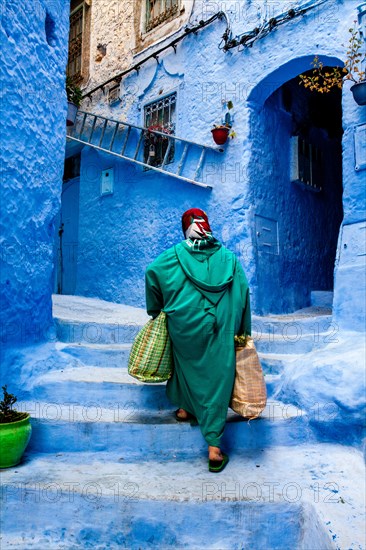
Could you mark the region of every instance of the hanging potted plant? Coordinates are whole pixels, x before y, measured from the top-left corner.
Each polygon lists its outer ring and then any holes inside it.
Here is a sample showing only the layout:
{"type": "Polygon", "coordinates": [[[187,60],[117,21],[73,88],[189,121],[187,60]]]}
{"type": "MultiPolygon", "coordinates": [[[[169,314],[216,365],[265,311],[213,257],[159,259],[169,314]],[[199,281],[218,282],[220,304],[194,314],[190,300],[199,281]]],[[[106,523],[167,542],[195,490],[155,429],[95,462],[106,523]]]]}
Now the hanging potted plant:
{"type": "Polygon", "coordinates": [[[366,55],[360,51],[363,45],[363,41],[359,36],[358,31],[354,28],[349,28],[350,35],[347,52],[347,56],[343,67],[336,66],[331,68],[324,69],[324,65],[316,55],[312,63],[314,70],[309,74],[304,74],[300,75],[300,84],[302,84],[311,91],[322,93],[330,93],[332,89],[337,87],[342,89],[343,83],[343,79],[354,81],[354,85],[350,88],[353,94],[355,102],[359,105],[366,105],[366,78],[365,71],[361,71],[361,64],[366,60],[366,55]]]}
{"type": "Polygon", "coordinates": [[[221,125],[214,125],[211,131],[214,140],[217,145],[221,145],[225,144],[229,136],[231,126],[221,125]]]}
{"type": "Polygon", "coordinates": [[[212,134],[214,140],[217,145],[224,145],[229,137],[232,139],[236,136],[235,132],[231,130],[232,126],[232,114],[230,111],[234,108],[232,100],[227,102],[225,100],[222,104],[227,105],[227,111],[224,116],[222,124],[215,124],[211,130],[212,134]]]}
{"type": "Polygon", "coordinates": [[[32,428],[30,422],[30,414],[26,412],[22,413],[12,409],[13,404],[18,400],[15,396],[7,392],[7,386],[3,386],[3,399],[0,403],[0,468],[8,468],[17,465],[20,461],[29,442],[31,435],[32,428]]]}
{"type": "Polygon", "coordinates": [[[360,37],[358,32],[354,27],[348,30],[351,34],[348,47],[347,56],[345,63],[345,68],[347,71],[346,79],[353,81],[354,83],[351,88],[355,102],[359,105],[366,105],[366,78],[365,71],[361,70],[362,63],[364,63],[366,59],[366,54],[361,52],[363,45],[363,41],[360,37]]]}
{"type": "Polygon", "coordinates": [[[67,120],[66,121],[67,126],[73,126],[75,122],[77,111],[80,106],[82,98],[82,92],[80,88],[73,81],[68,75],[66,78],[66,89],[68,104],[67,120]]]}

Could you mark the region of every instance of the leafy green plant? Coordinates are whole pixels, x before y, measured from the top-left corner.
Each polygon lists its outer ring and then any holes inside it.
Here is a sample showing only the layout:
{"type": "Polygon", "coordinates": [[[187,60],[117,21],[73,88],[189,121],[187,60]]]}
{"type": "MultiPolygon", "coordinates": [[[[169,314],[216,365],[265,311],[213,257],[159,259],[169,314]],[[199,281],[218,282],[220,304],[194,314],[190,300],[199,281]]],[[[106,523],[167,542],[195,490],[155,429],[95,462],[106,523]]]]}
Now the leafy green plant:
{"type": "Polygon", "coordinates": [[[349,28],[350,36],[347,51],[347,57],[345,61],[344,67],[335,67],[324,69],[324,65],[316,55],[312,63],[314,68],[311,74],[300,74],[300,83],[311,91],[315,91],[321,93],[329,93],[335,88],[342,88],[343,84],[343,79],[351,80],[355,83],[359,83],[365,80],[365,71],[361,71],[361,63],[365,60],[366,55],[361,52],[363,43],[356,28],[349,28]]]}
{"type": "Polygon", "coordinates": [[[366,54],[361,52],[363,41],[360,37],[358,31],[354,28],[350,28],[349,31],[351,34],[348,45],[347,56],[345,63],[345,68],[347,72],[346,79],[351,80],[355,83],[358,83],[366,80],[365,71],[361,71],[361,64],[366,58],[366,54]]]}
{"type": "Polygon", "coordinates": [[[12,408],[17,399],[14,395],[7,392],[7,385],[2,386],[3,394],[3,398],[0,402],[0,423],[6,423],[15,422],[23,418],[25,413],[21,413],[17,411],[12,408]]]}
{"type": "Polygon", "coordinates": [[[80,107],[82,99],[82,92],[79,86],[78,87],[68,75],[66,78],[66,87],[67,99],[78,107],[80,107]]]}

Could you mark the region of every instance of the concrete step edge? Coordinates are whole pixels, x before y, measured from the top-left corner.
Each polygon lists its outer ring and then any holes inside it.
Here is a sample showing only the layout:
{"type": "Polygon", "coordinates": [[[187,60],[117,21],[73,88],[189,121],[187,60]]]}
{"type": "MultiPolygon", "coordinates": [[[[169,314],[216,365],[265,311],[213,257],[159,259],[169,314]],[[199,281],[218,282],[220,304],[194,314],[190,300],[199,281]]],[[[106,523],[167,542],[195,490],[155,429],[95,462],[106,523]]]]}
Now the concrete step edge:
{"type": "MultiPolygon", "coordinates": [[[[150,425],[173,424],[190,424],[178,422],[175,418],[173,405],[171,410],[152,410],[139,408],[137,403],[133,401],[122,404],[116,403],[114,408],[105,408],[98,403],[90,403],[84,406],[77,403],[71,403],[63,404],[37,401],[22,401],[17,404],[17,410],[21,412],[29,412],[32,420],[55,423],[68,423],[99,424],[103,423],[108,424],[113,423],[150,425]]],[[[259,418],[250,422],[296,420],[306,416],[306,412],[291,404],[287,404],[274,400],[268,400],[266,407],[262,412],[259,418]]],[[[229,409],[228,413],[227,422],[232,423],[247,421],[229,409]]]]}
{"type": "MultiPolygon", "coordinates": [[[[39,386],[49,383],[57,384],[64,382],[81,382],[93,384],[110,384],[149,387],[165,387],[167,382],[155,383],[146,383],[140,381],[128,374],[127,366],[118,368],[114,367],[104,367],[92,365],[81,365],[81,366],[59,370],[53,370],[37,377],[32,380],[32,385],[27,389],[31,391],[39,386]]],[[[273,381],[281,378],[281,374],[276,374],[264,373],[265,379],[273,381]]]]}

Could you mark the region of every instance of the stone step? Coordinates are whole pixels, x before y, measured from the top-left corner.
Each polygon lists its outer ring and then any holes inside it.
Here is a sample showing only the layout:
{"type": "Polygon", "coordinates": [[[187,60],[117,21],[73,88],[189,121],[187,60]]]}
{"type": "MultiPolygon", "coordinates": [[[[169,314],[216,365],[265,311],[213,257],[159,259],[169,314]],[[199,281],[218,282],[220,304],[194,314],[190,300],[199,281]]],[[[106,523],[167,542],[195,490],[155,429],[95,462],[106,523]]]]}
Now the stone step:
{"type": "MultiPolygon", "coordinates": [[[[110,368],[127,368],[129,355],[131,348],[131,344],[102,344],[72,343],[70,344],[58,342],[56,345],[57,350],[65,355],[65,357],[70,357],[69,367],[93,365],[97,367],[110,368]]],[[[263,353],[258,351],[259,356],[264,373],[269,374],[280,374],[283,370],[283,364],[293,360],[299,360],[304,354],[293,354],[287,353],[279,354],[263,353]]]]}
{"type": "MultiPolygon", "coordinates": [[[[71,357],[67,367],[85,366],[90,365],[98,367],[126,369],[131,348],[131,344],[102,344],[72,343],[70,344],[58,342],[56,345],[57,350],[65,355],[63,357],[71,357]]],[[[284,363],[302,360],[304,353],[291,353],[292,349],[286,349],[286,353],[272,353],[260,351],[261,347],[269,349],[269,341],[256,342],[257,349],[264,374],[279,374],[283,371],[284,363]]],[[[280,346],[277,340],[276,345],[280,346]]]]}
{"type": "Polygon", "coordinates": [[[53,314],[57,337],[62,342],[74,343],[81,342],[92,344],[122,344],[132,342],[139,330],[150,318],[144,309],[87,297],[53,295],[53,314]]]}
{"type": "Polygon", "coordinates": [[[140,382],[129,375],[126,366],[122,368],[89,366],[79,366],[59,371],[53,371],[32,380],[33,386],[28,388],[28,395],[31,399],[60,404],[65,403],[71,403],[84,406],[93,403],[104,408],[113,408],[118,404],[123,407],[132,405],[138,409],[151,409],[158,410],[172,408],[165,395],[165,384],[148,384],[140,382]]]}
{"type": "MultiPolygon", "coordinates": [[[[23,399],[29,399],[61,404],[70,402],[80,405],[86,405],[91,402],[99,404],[107,408],[124,403],[134,403],[138,409],[170,409],[171,405],[165,395],[165,384],[149,384],[140,382],[129,375],[126,368],[119,369],[105,367],[79,366],[75,368],[70,368],[59,371],[51,371],[38,377],[33,378],[27,392],[23,394],[23,399]]],[[[267,395],[271,396],[278,387],[281,380],[281,375],[265,375],[265,380],[267,387],[267,395]]]]}
{"type": "Polygon", "coordinates": [[[285,354],[292,355],[299,355],[307,353],[316,349],[320,349],[329,344],[336,343],[338,342],[337,334],[332,332],[326,332],[315,335],[313,334],[305,334],[294,337],[285,337],[279,334],[260,334],[254,333],[253,336],[258,353],[265,354],[270,354],[281,355],[285,354]]]}
{"type": "Polygon", "coordinates": [[[132,343],[134,339],[145,323],[140,324],[133,322],[117,323],[81,322],[69,320],[64,320],[56,318],[54,320],[58,341],[70,343],[105,344],[115,344],[132,343]]]}
{"type": "Polygon", "coordinates": [[[332,326],[332,313],[328,308],[314,307],[310,307],[291,314],[260,316],[252,315],[252,331],[259,336],[269,334],[274,334],[282,336],[290,341],[306,335],[317,335],[326,332],[331,331],[332,326]]]}
{"type": "MultiPolygon", "coordinates": [[[[110,344],[117,345],[131,343],[139,331],[149,318],[144,309],[104,301],[92,298],[86,298],[74,296],[63,296],[53,295],[53,312],[57,335],[58,339],[62,342],[71,343],[82,343],[92,345],[110,344]]],[[[304,353],[316,347],[322,347],[336,339],[337,328],[332,322],[332,317],[327,308],[311,307],[288,315],[269,315],[265,317],[253,316],[252,320],[253,328],[253,335],[258,345],[258,350],[266,352],[282,353],[282,349],[290,350],[283,353],[304,353]]]]}
{"type": "Polygon", "coordinates": [[[59,351],[70,357],[70,366],[74,364],[75,366],[79,363],[86,365],[94,365],[99,367],[116,368],[126,368],[131,348],[131,343],[119,344],[99,344],[77,343],[70,343],[70,344],[58,342],[56,345],[59,351]]]}
{"type": "Polygon", "coordinates": [[[299,550],[325,550],[337,548],[363,549],[364,533],[364,467],[361,453],[341,445],[317,444],[249,450],[230,454],[230,463],[218,477],[207,471],[206,452],[196,451],[186,462],[173,457],[168,460],[144,460],[128,462],[122,448],[116,453],[26,454],[21,465],[2,471],[2,548],[49,550],[77,550],[92,548],[97,550],[127,548],[133,550],[153,548],[198,550],[202,548],[226,550],[244,548],[280,550],[287,548],[299,550]],[[319,463],[322,469],[319,478],[319,463]]]}
{"type": "MultiPolygon", "coordinates": [[[[170,456],[176,454],[189,457],[194,450],[207,448],[198,426],[192,426],[188,423],[175,421],[173,407],[169,410],[159,411],[139,409],[134,402],[116,403],[114,407],[107,409],[97,402],[86,407],[71,403],[63,404],[35,401],[33,402],[20,402],[17,410],[28,411],[32,418],[33,432],[29,448],[37,452],[53,452],[116,451],[120,449],[131,459],[140,460],[147,449],[151,457],[170,456]]],[[[315,439],[308,425],[308,418],[303,411],[294,406],[275,401],[269,401],[260,418],[249,422],[230,411],[223,439],[223,446],[229,450],[233,448],[243,450],[253,448],[267,448],[274,444],[291,446],[315,439]]]]}
{"type": "MultiPolygon", "coordinates": [[[[338,341],[337,337],[328,333],[323,333],[316,336],[309,334],[292,339],[276,334],[263,334],[259,335],[254,333],[253,337],[255,345],[262,363],[263,371],[267,370],[265,366],[268,362],[271,374],[275,374],[271,369],[282,370],[281,363],[293,359],[298,359],[300,355],[316,349],[324,347],[328,344],[338,341]]],[[[90,344],[86,342],[75,342],[67,344],[67,343],[57,343],[59,350],[68,355],[75,361],[98,366],[115,367],[123,367],[127,365],[132,342],[116,344],[105,342],[97,344],[90,344]]]]}

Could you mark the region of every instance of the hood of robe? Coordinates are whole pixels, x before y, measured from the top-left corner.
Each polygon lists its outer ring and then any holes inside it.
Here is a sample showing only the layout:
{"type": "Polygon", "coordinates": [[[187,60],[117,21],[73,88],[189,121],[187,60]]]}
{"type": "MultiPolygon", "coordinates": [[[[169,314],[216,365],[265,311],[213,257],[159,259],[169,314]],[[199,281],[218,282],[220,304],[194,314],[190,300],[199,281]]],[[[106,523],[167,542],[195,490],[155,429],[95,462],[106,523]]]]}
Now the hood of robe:
{"type": "Polygon", "coordinates": [[[218,240],[214,239],[207,247],[198,249],[190,245],[189,241],[184,241],[175,247],[175,249],[178,261],[188,279],[193,283],[199,292],[214,305],[218,303],[228,288],[232,283],[234,277],[235,267],[235,256],[222,246],[218,240]]]}

